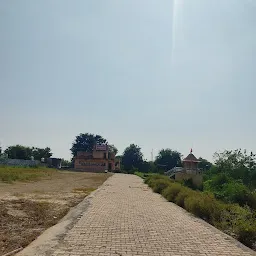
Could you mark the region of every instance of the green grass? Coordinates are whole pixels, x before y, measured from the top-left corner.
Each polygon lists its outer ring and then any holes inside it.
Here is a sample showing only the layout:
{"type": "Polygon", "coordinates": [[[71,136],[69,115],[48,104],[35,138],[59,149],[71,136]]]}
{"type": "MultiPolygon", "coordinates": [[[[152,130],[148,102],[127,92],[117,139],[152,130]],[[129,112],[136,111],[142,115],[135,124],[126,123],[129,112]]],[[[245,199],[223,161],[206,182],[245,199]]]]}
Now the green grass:
{"type": "Polygon", "coordinates": [[[18,167],[4,166],[0,166],[0,182],[11,183],[15,181],[33,181],[46,177],[50,177],[57,170],[47,168],[45,167],[18,167]]]}

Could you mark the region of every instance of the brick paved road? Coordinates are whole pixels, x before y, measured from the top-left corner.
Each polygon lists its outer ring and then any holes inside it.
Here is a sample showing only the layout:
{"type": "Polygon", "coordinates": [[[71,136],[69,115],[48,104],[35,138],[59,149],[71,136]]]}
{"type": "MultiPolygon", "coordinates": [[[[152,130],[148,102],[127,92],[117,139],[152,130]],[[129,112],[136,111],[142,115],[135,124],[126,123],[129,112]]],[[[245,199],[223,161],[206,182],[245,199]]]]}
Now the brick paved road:
{"type": "Polygon", "coordinates": [[[116,256],[141,255],[162,256],[166,255],[177,256],[236,256],[255,255],[253,252],[206,223],[194,217],[174,204],[167,202],[159,195],[154,193],[145,185],[139,177],[121,174],[114,174],[92,197],[90,206],[73,228],[69,230],[63,241],[58,246],[55,250],[53,256],[111,255],[116,256]]]}

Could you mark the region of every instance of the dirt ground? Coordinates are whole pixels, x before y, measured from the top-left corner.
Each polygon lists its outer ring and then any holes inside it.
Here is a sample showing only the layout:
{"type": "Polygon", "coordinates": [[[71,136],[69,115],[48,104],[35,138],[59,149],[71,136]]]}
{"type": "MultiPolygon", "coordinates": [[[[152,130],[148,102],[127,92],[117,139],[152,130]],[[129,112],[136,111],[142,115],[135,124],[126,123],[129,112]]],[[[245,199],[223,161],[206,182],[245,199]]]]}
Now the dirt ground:
{"type": "Polygon", "coordinates": [[[5,254],[20,247],[25,247],[46,229],[55,224],[67,213],[70,208],[76,205],[85,197],[103,183],[112,174],[98,173],[87,173],[63,171],[53,172],[52,177],[34,182],[29,182],[25,183],[17,182],[13,184],[0,183],[0,256],[5,254]]]}

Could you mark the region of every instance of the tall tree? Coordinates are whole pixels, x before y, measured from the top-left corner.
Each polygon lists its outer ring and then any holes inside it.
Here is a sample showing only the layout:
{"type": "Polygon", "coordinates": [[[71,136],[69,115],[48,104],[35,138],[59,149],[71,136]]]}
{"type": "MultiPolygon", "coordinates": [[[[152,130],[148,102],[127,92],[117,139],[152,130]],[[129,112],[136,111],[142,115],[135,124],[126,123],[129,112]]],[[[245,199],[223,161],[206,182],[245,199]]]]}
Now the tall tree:
{"type": "Polygon", "coordinates": [[[75,157],[78,151],[81,151],[92,152],[95,144],[102,144],[107,143],[107,140],[105,139],[101,136],[88,133],[82,133],[77,136],[76,136],[75,140],[72,145],[72,148],[70,149],[74,157],[75,157]]]}
{"type": "Polygon", "coordinates": [[[203,170],[207,170],[206,171],[210,169],[212,167],[212,163],[205,159],[201,157],[200,156],[198,160],[200,161],[198,165],[198,169],[199,168],[203,170]]]}
{"type": "Polygon", "coordinates": [[[155,163],[158,166],[163,166],[165,170],[167,170],[172,169],[172,168],[181,166],[181,153],[177,152],[168,148],[167,149],[163,149],[161,150],[156,158],[155,163]]]}
{"type": "Polygon", "coordinates": [[[236,180],[240,179],[244,182],[243,183],[251,187],[256,187],[256,155],[252,153],[252,152],[248,154],[245,149],[243,152],[240,148],[236,150],[226,150],[223,152],[214,154],[215,163],[216,167],[216,171],[220,173],[224,173],[230,177],[231,177],[236,180]]]}
{"type": "Polygon", "coordinates": [[[31,159],[32,154],[32,150],[31,148],[20,145],[16,145],[14,146],[10,146],[5,150],[5,154],[9,155],[8,156],[8,158],[15,159],[22,159],[27,160],[31,159]]]}
{"type": "Polygon", "coordinates": [[[129,171],[133,168],[139,168],[140,164],[144,163],[143,162],[143,155],[140,147],[134,144],[129,145],[124,151],[122,158],[122,164],[125,170],[129,171]]]}
{"type": "Polygon", "coordinates": [[[110,153],[114,153],[116,155],[118,153],[118,149],[113,145],[108,145],[108,148],[110,153]]]}
{"type": "Polygon", "coordinates": [[[41,160],[43,158],[48,158],[52,156],[51,149],[49,147],[43,148],[38,148],[32,147],[32,156],[33,156],[35,160],[41,160]]]}

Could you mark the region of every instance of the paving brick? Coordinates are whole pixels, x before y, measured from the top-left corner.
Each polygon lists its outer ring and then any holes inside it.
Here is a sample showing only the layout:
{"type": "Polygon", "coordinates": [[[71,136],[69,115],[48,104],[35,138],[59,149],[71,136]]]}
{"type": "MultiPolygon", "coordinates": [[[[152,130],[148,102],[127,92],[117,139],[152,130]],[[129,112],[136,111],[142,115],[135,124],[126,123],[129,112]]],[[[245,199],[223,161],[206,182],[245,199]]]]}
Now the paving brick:
{"type": "Polygon", "coordinates": [[[232,239],[228,239],[227,235],[216,229],[203,221],[198,219],[176,205],[168,202],[159,195],[152,192],[143,182],[139,177],[131,175],[119,174],[115,174],[100,187],[92,197],[90,202],[90,206],[72,229],[68,231],[63,241],[59,243],[53,255],[55,256],[62,255],[82,256],[86,255],[97,256],[131,256],[135,255],[148,256],[176,256],[252,256],[256,253],[232,239]]]}

